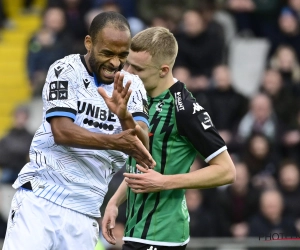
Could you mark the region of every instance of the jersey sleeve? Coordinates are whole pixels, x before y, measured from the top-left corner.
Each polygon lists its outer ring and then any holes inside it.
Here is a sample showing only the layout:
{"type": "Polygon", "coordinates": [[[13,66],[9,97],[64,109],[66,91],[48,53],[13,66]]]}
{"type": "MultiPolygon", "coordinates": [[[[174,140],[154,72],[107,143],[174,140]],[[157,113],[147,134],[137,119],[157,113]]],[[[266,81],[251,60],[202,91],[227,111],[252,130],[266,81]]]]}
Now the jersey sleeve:
{"type": "Polygon", "coordinates": [[[227,149],[224,141],[219,134],[214,126],[212,121],[207,111],[201,106],[200,106],[187,90],[184,92],[175,92],[176,120],[177,125],[178,129],[180,135],[186,137],[193,146],[200,154],[206,162],[208,162],[219,154],[227,149]]]}
{"type": "Polygon", "coordinates": [[[50,118],[58,116],[62,116],[71,118],[74,122],[77,112],[77,98],[75,89],[76,75],[75,70],[72,66],[68,64],[68,65],[60,61],[58,61],[53,64],[50,67],[46,78],[46,82],[43,91],[43,96],[44,106],[46,114],[46,119],[49,123],[50,118]]]}
{"type": "Polygon", "coordinates": [[[130,98],[128,102],[128,109],[129,111],[132,115],[135,121],[141,121],[147,124],[148,128],[149,126],[149,122],[148,107],[147,96],[146,91],[142,82],[138,76],[133,75],[129,74],[125,74],[124,80],[124,84],[126,84],[128,80],[132,81],[131,87],[132,91],[130,98]]]}

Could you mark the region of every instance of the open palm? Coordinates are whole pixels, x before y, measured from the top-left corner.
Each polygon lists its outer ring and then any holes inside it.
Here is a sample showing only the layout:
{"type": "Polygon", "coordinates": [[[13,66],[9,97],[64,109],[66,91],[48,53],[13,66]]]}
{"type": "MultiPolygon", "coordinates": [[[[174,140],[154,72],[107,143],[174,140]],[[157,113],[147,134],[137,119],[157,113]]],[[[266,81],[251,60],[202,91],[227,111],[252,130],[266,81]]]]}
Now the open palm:
{"type": "Polygon", "coordinates": [[[123,83],[124,75],[119,72],[117,72],[114,79],[114,89],[111,97],[108,96],[103,88],[101,87],[98,88],[98,91],[106,103],[110,111],[117,115],[119,119],[125,119],[129,114],[128,110],[127,109],[127,104],[130,97],[132,91],[129,88],[131,84],[131,81],[128,81],[125,86],[126,87],[123,87],[123,83]]]}

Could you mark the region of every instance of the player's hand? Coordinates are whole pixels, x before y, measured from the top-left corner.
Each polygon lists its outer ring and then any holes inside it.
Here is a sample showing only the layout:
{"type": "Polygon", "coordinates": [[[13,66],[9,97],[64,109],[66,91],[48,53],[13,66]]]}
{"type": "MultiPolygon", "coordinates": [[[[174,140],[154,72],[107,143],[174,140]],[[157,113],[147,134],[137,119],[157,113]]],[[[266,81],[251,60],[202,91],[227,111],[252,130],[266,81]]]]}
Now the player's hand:
{"type": "Polygon", "coordinates": [[[128,81],[125,86],[124,88],[123,85],[124,73],[117,72],[114,79],[114,89],[111,97],[108,96],[103,88],[101,87],[98,88],[98,92],[102,97],[104,100],[110,111],[117,115],[119,119],[125,119],[132,115],[128,112],[127,108],[127,104],[129,99],[132,92],[129,88],[131,84],[131,81],[128,81]]]}
{"type": "Polygon", "coordinates": [[[158,192],[164,190],[165,190],[165,176],[151,169],[145,169],[137,164],[136,166],[138,170],[142,172],[141,174],[124,173],[125,179],[124,179],[128,186],[129,187],[131,188],[134,193],[147,193],[158,192]]]}
{"type": "Polygon", "coordinates": [[[106,240],[108,242],[111,244],[115,245],[116,243],[116,239],[113,232],[115,225],[116,219],[118,215],[118,208],[117,206],[108,204],[105,210],[104,216],[102,220],[102,234],[103,236],[106,240]]]}
{"type": "Polygon", "coordinates": [[[156,164],[154,160],[149,152],[137,136],[137,132],[141,129],[139,125],[136,125],[135,129],[129,129],[122,132],[117,135],[118,137],[117,142],[116,140],[117,149],[133,157],[137,162],[139,164],[144,168],[146,169],[150,168],[154,168],[156,164]]]}

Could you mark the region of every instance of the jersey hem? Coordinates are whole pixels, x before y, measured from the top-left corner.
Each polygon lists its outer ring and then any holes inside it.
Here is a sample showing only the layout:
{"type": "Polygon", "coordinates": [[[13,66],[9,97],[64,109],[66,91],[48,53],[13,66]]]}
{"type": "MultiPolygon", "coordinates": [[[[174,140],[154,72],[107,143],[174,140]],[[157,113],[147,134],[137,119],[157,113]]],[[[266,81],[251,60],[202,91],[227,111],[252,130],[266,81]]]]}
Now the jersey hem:
{"type": "Polygon", "coordinates": [[[143,239],[130,237],[123,237],[123,241],[128,241],[141,243],[150,245],[165,246],[171,246],[169,247],[178,246],[182,246],[186,245],[189,241],[190,240],[190,236],[186,241],[182,242],[169,242],[155,241],[143,239]]]}
{"type": "Polygon", "coordinates": [[[205,159],[206,164],[207,163],[212,159],[224,151],[227,150],[227,146],[223,146],[223,147],[216,151],[205,159]]]}

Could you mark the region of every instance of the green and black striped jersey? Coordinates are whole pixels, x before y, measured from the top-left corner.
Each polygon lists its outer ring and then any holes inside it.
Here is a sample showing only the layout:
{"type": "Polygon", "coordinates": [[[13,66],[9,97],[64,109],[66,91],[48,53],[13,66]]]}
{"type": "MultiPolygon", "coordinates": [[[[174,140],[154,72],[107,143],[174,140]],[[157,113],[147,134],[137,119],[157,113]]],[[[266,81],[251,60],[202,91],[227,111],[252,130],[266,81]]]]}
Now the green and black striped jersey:
{"type": "MultiPolygon", "coordinates": [[[[207,162],[222,152],[227,149],[224,142],[213,125],[209,115],[196,101],[186,89],[184,84],[178,81],[167,90],[157,97],[153,98],[148,97],[149,108],[150,140],[150,151],[157,164],[154,169],[162,174],[169,175],[175,174],[188,173],[197,153],[207,162]]],[[[186,244],[189,240],[189,216],[186,204],[185,195],[185,190],[181,189],[161,191],[162,192],[143,194],[135,194],[128,188],[127,205],[127,220],[124,239],[126,241],[133,241],[148,244],[167,246],[177,246],[186,244]]],[[[137,173],[136,164],[135,159],[129,158],[126,171],[133,173],[137,173]]]]}

